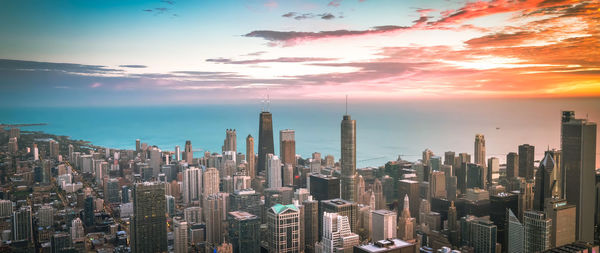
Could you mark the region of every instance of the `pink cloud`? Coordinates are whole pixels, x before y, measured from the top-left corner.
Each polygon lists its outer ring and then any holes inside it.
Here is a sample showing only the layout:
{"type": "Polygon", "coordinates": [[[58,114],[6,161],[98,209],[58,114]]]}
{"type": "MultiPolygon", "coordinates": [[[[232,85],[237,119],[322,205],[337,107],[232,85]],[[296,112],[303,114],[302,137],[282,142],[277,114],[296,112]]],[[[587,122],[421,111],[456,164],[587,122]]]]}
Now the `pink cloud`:
{"type": "Polygon", "coordinates": [[[93,83],[88,87],[93,88],[97,88],[102,86],[102,83],[96,82],[94,83],[93,83]]]}

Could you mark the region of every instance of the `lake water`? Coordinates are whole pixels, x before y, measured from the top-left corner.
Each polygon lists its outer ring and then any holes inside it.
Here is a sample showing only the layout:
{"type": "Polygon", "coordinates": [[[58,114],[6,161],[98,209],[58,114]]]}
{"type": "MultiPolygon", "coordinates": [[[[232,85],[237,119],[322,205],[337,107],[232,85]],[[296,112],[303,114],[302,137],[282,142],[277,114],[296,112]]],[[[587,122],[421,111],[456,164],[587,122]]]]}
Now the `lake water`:
{"type": "MultiPolygon", "coordinates": [[[[371,102],[367,101],[351,102],[348,113],[357,121],[357,158],[359,167],[383,165],[387,161],[396,159],[399,154],[406,160],[413,161],[419,159],[423,150],[429,148],[437,155],[443,156],[444,151],[473,153],[475,133],[485,134],[487,157],[496,156],[503,162],[507,152],[516,152],[520,144],[527,143],[536,146],[536,159],[540,159],[547,148],[560,148],[560,120],[561,110],[574,110],[578,119],[588,117],[589,121],[600,122],[600,98],[571,99],[474,99],[418,100],[371,102]]],[[[194,150],[220,152],[227,128],[237,129],[238,152],[245,152],[245,139],[248,134],[253,135],[258,146],[258,124],[261,107],[259,103],[246,104],[134,107],[96,107],[0,108],[0,123],[49,123],[45,126],[26,127],[25,130],[36,130],[90,141],[96,145],[122,149],[135,149],[135,138],[165,150],[173,150],[176,145],[183,147],[186,140],[191,140],[194,150]]],[[[312,152],[320,152],[324,156],[332,153],[339,160],[340,140],[340,122],[345,110],[343,101],[326,102],[320,101],[284,102],[275,100],[269,108],[272,113],[276,152],[278,153],[278,131],[287,128],[296,130],[296,151],[303,157],[309,157],[312,152]]],[[[600,167],[600,158],[596,158],[598,167],[600,167]]]]}

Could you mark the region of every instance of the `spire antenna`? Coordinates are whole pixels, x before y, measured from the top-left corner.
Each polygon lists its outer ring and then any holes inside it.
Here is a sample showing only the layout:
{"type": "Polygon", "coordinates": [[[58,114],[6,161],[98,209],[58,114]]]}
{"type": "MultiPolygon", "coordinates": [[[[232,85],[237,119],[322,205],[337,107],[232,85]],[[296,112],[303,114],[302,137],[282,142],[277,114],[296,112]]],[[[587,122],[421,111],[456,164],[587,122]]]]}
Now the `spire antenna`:
{"type": "Polygon", "coordinates": [[[346,95],[345,104],[345,112],[346,110],[345,114],[348,115],[348,95],[346,95]]]}

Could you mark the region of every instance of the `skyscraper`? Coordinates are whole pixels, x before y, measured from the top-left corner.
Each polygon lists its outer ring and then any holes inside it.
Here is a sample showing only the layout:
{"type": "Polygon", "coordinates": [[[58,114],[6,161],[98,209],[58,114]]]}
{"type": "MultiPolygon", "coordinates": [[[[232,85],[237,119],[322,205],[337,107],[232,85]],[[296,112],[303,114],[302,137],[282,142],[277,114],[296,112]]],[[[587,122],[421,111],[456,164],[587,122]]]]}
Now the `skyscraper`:
{"type": "Polygon", "coordinates": [[[21,208],[13,212],[12,221],[12,232],[14,241],[18,241],[27,240],[25,241],[33,240],[32,225],[32,215],[30,206],[22,206],[21,208]]]}
{"type": "Polygon", "coordinates": [[[343,216],[347,216],[349,220],[352,232],[357,232],[358,218],[358,205],[354,202],[347,201],[342,199],[333,199],[331,200],[327,200],[321,201],[320,213],[319,215],[322,222],[323,213],[327,212],[330,213],[337,213],[343,216]]]}
{"type": "Polygon", "coordinates": [[[552,187],[554,184],[552,177],[554,166],[555,168],[555,162],[552,156],[547,152],[545,156],[541,161],[535,177],[535,186],[534,201],[533,205],[535,210],[544,211],[545,200],[552,197],[552,187]]]}
{"type": "Polygon", "coordinates": [[[322,239],[323,249],[322,253],[346,252],[350,251],[353,247],[359,244],[359,236],[356,234],[351,232],[350,227],[350,223],[348,217],[341,215],[337,213],[329,213],[325,212],[323,216],[323,235],[322,239]]]}
{"type": "Polygon", "coordinates": [[[180,146],[178,145],[176,146],[175,147],[175,161],[179,162],[181,159],[181,153],[180,146]]]}
{"type": "Polygon", "coordinates": [[[182,187],[183,199],[184,203],[191,203],[192,201],[196,201],[201,199],[202,189],[202,170],[198,168],[194,167],[190,167],[183,171],[183,182],[182,187]]]}
{"type": "Polygon", "coordinates": [[[559,247],[576,241],[575,235],[576,227],[576,208],[573,204],[568,204],[566,200],[562,199],[551,199],[546,202],[546,207],[544,208],[547,218],[552,220],[551,235],[551,247],[559,247]]]}
{"type": "Polygon", "coordinates": [[[444,172],[440,171],[433,171],[430,175],[429,185],[430,189],[429,191],[430,195],[430,197],[435,198],[439,198],[446,199],[447,195],[446,190],[446,180],[445,182],[446,177],[444,172]]]}
{"type": "Polygon", "coordinates": [[[266,170],[267,166],[266,162],[267,160],[267,154],[274,154],[273,130],[272,121],[272,114],[267,111],[260,112],[259,127],[258,162],[257,169],[257,173],[261,172],[266,170]]]}
{"type": "Polygon", "coordinates": [[[492,185],[493,180],[499,178],[499,159],[496,157],[491,157],[487,160],[488,162],[488,164],[486,169],[487,173],[486,177],[488,186],[489,185],[492,185]]]}
{"type": "Polygon", "coordinates": [[[282,172],[281,161],[278,156],[276,156],[272,154],[267,154],[267,184],[269,188],[283,187],[282,180],[282,172]]]}
{"type": "Polygon", "coordinates": [[[166,209],[165,187],[162,183],[154,182],[135,183],[132,194],[133,202],[133,216],[131,220],[131,249],[133,253],[150,252],[167,252],[167,246],[166,209]]]}
{"type": "Polygon", "coordinates": [[[448,151],[444,153],[444,165],[450,165],[454,166],[455,162],[455,152],[451,151],[448,151]]]}
{"type": "Polygon", "coordinates": [[[522,180],[520,184],[520,188],[518,197],[519,197],[518,209],[519,209],[518,213],[518,217],[522,220],[525,212],[533,209],[533,202],[534,198],[533,187],[533,183],[532,181],[528,181],[522,180]]]}
{"type": "Polygon", "coordinates": [[[496,252],[497,232],[497,227],[491,221],[483,219],[477,219],[470,224],[471,234],[471,240],[472,246],[476,252],[487,253],[492,253],[496,252]]]}
{"type": "Polygon", "coordinates": [[[587,119],[575,119],[574,111],[562,111],[561,138],[562,162],[561,166],[562,178],[565,179],[564,186],[564,195],[568,203],[577,206],[576,227],[576,239],[583,241],[592,242],[594,233],[594,201],[589,201],[595,198],[595,192],[594,188],[595,184],[596,144],[596,135],[597,131],[596,123],[588,122],[587,119]]]}
{"type": "Polygon", "coordinates": [[[175,253],[187,253],[188,251],[188,224],[185,220],[180,217],[176,217],[173,219],[173,223],[174,229],[173,228],[174,240],[174,245],[175,253]]]}
{"type": "Polygon", "coordinates": [[[475,138],[474,147],[474,160],[475,164],[477,164],[485,168],[486,166],[486,154],[485,139],[483,134],[476,134],[475,138]]]}
{"type": "Polygon", "coordinates": [[[507,154],[506,171],[506,178],[511,179],[519,176],[519,156],[516,152],[511,152],[507,154]]]}
{"type": "Polygon", "coordinates": [[[218,193],[210,195],[204,197],[203,204],[204,217],[206,224],[206,242],[212,245],[219,245],[223,243],[224,231],[224,227],[223,221],[227,218],[225,217],[226,211],[227,193],[218,193]]]}
{"type": "Polygon", "coordinates": [[[319,201],[313,200],[312,196],[308,196],[308,199],[301,203],[304,207],[304,228],[305,238],[306,252],[310,253],[314,252],[315,243],[319,241],[319,223],[318,225],[319,219],[319,211],[318,209],[319,205],[319,201]]]}
{"type": "Polygon", "coordinates": [[[248,135],[246,139],[246,155],[247,167],[246,167],[248,175],[249,176],[253,179],[256,177],[256,166],[254,148],[254,138],[250,135],[248,135]]]}
{"type": "Polygon", "coordinates": [[[377,241],[390,238],[397,238],[397,216],[396,212],[384,209],[372,211],[372,240],[377,241]]]}
{"type": "Polygon", "coordinates": [[[296,157],[295,138],[295,131],[290,129],[280,130],[280,157],[282,164],[286,165],[287,164],[291,164],[295,169],[296,163],[296,157]]]}
{"type": "Polygon", "coordinates": [[[242,252],[256,253],[260,252],[260,226],[261,224],[259,216],[242,211],[232,211],[234,212],[229,212],[227,218],[229,226],[229,239],[233,248],[233,253],[244,253],[242,252]]]}
{"type": "Polygon", "coordinates": [[[292,204],[286,205],[276,204],[268,209],[266,213],[267,233],[267,243],[268,251],[275,253],[300,252],[300,223],[299,219],[300,212],[298,208],[292,204]]]}
{"type": "Polygon", "coordinates": [[[508,217],[507,232],[507,236],[508,240],[507,245],[503,246],[507,248],[507,253],[520,253],[524,251],[524,228],[522,224],[511,209],[506,210],[508,217]]]}
{"type": "Polygon", "coordinates": [[[552,196],[562,197],[564,192],[563,185],[564,180],[562,177],[561,165],[562,157],[562,151],[554,149],[550,150],[545,151],[545,153],[550,154],[554,160],[555,163],[554,168],[552,171],[552,178],[551,182],[555,185],[554,186],[552,190],[552,196]]]}
{"type": "Polygon", "coordinates": [[[309,178],[310,194],[318,201],[339,198],[340,196],[340,180],[336,177],[320,174],[311,174],[309,178]]]}
{"type": "Polygon", "coordinates": [[[223,152],[228,151],[238,152],[237,151],[237,137],[236,130],[234,129],[227,129],[226,132],[226,137],[224,141],[224,146],[223,144],[222,150],[223,152]]]}
{"type": "Polygon", "coordinates": [[[351,119],[351,116],[346,114],[341,122],[341,193],[341,198],[350,201],[357,201],[355,189],[356,167],[356,121],[351,119]]]}
{"type": "Polygon", "coordinates": [[[398,228],[397,235],[399,239],[406,240],[411,240],[414,238],[415,226],[416,223],[415,218],[411,218],[409,195],[405,193],[403,209],[400,217],[398,220],[398,228]]]}
{"type": "Polygon", "coordinates": [[[549,249],[551,244],[550,241],[552,221],[551,219],[546,218],[546,216],[543,212],[535,211],[527,211],[524,215],[523,220],[525,248],[524,252],[529,253],[540,252],[549,249]]]}
{"type": "Polygon", "coordinates": [[[534,160],[535,150],[534,146],[532,146],[528,144],[523,144],[518,147],[519,151],[519,177],[525,178],[527,180],[532,180],[534,176],[534,160]]]}
{"type": "Polygon", "coordinates": [[[215,194],[219,192],[219,185],[220,181],[219,172],[216,168],[209,168],[204,171],[204,172],[202,176],[202,192],[204,196],[215,194]]]}
{"type": "Polygon", "coordinates": [[[184,159],[188,164],[192,164],[193,162],[193,154],[192,145],[190,140],[187,140],[184,149],[184,159]]]}

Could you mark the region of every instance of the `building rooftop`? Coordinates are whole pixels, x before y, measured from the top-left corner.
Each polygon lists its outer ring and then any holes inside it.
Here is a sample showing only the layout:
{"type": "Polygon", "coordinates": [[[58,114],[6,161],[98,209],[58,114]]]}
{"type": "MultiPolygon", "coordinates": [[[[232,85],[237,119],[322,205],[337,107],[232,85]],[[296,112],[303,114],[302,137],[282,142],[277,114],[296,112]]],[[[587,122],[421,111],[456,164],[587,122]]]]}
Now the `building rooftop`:
{"type": "Polygon", "coordinates": [[[296,211],[298,211],[298,208],[292,204],[287,205],[277,204],[273,206],[272,205],[271,209],[274,213],[279,214],[289,209],[296,211]]]}
{"type": "Polygon", "coordinates": [[[397,249],[411,246],[414,244],[398,239],[388,239],[384,240],[381,240],[371,244],[362,245],[360,246],[355,246],[365,251],[370,252],[382,252],[387,251],[393,249],[397,249]]]}
{"type": "Polygon", "coordinates": [[[243,211],[233,211],[228,213],[237,220],[241,220],[256,219],[257,217],[256,215],[243,211]]]}

